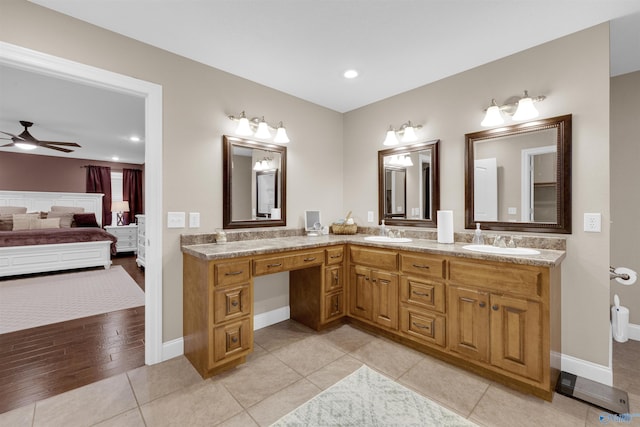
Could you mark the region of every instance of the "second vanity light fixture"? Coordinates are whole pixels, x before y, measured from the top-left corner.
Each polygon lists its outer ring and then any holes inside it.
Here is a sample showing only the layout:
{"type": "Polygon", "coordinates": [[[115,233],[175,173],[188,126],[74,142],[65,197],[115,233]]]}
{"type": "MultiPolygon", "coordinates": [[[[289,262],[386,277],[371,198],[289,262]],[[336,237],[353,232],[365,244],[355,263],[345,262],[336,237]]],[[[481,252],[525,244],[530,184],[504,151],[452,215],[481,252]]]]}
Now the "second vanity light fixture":
{"type": "Polygon", "coordinates": [[[254,136],[260,139],[271,139],[271,134],[270,129],[276,130],[276,134],[273,142],[278,143],[286,143],[290,142],[282,121],[276,126],[271,125],[266,122],[263,115],[261,118],[255,117],[250,119],[246,117],[245,111],[242,111],[239,117],[232,115],[227,116],[231,120],[239,122],[235,132],[235,134],[243,136],[254,136]]]}
{"type": "Polygon", "coordinates": [[[398,134],[402,135],[401,142],[414,142],[418,139],[416,135],[415,130],[419,130],[423,127],[420,125],[414,125],[410,120],[404,123],[397,129],[390,125],[385,138],[383,145],[388,146],[398,145],[399,141],[397,136],[398,134]]]}
{"type": "Polygon", "coordinates": [[[495,99],[492,99],[492,104],[486,110],[485,116],[480,125],[487,127],[496,126],[504,123],[504,119],[503,112],[512,115],[512,120],[520,121],[532,119],[538,116],[539,114],[533,103],[542,101],[547,97],[543,96],[530,97],[526,89],[523,96],[516,102],[502,105],[498,105],[495,99]]]}

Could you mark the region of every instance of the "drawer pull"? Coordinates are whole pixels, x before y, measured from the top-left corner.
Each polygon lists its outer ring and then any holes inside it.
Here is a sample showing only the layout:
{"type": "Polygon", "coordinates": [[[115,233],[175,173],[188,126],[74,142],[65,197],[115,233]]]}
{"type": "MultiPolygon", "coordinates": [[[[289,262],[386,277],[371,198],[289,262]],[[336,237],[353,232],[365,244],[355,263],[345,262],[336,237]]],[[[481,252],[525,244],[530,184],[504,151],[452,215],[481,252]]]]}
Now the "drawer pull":
{"type": "Polygon", "coordinates": [[[316,257],[307,257],[309,258],[304,258],[304,261],[307,262],[313,261],[316,260],[316,257]]]}
{"type": "Polygon", "coordinates": [[[243,272],[241,269],[240,271],[227,272],[226,271],[225,276],[233,276],[242,274],[243,272]]]}
{"type": "Polygon", "coordinates": [[[483,301],[479,303],[479,307],[484,308],[486,305],[487,304],[483,301]]]}
{"type": "Polygon", "coordinates": [[[496,311],[500,308],[499,307],[497,304],[494,304],[492,307],[493,310],[496,311]]]}
{"type": "Polygon", "coordinates": [[[427,325],[420,324],[415,322],[412,322],[413,325],[418,328],[423,329],[429,329],[431,328],[427,325]]]}
{"type": "Polygon", "coordinates": [[[235,337],[235,336],[231,338],[231,342],[233,343],[237,343],[238,341],[238,337],[235,337]]]}
{"type": "Polygon", "coordinates": [[[413,267],[423,269],[427,269],[427,271],[430,267],[426,265],[424,265],[412,264],[413,267]]]}
{"type": "Polygon", "coordinates": [[[336,255],[334,255],[330,256],[331,259],[335,259],[340,258],[343,256],[340,254],[336,255]]]}
{"type": "Polygon", "coordinates": [[[231,304],[233,307],[237,307],[239,304],[240,303],[236,300],[233,300],[231,303],[231,304]]]}
{"type": "Polygon", "coordinates": [[[390,282],[389,280],[383,279],[379,279],[380,282],[384,284],[389,284],[390,282]]]}
{"type": "Polygon", "coordinates": [[[270,268],[274,267],[278,267],[282,266],[282,263],[277,263],[273,264],[268,264],[267,267],[270,268]]]}
{"type": "Polygon", "coordinates": [[[334,279],[335,285],[338,285],[339,283],[339,276],[337,273],[334,275],[334,279]]]}
{"type": "Polygon", "coordinates": [[[430,295],[429,293],[425,293],[416,291],[411,292],[415,295],[425,297],[431,296],[430,295]]]}

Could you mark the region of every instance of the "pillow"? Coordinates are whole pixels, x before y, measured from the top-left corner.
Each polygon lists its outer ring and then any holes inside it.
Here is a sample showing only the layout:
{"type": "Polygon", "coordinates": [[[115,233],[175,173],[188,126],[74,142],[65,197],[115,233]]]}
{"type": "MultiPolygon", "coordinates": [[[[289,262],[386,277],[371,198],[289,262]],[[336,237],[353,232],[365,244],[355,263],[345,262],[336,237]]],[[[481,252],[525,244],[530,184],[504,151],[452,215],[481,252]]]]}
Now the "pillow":
{"type": "Polygon", "coordinates": [[[76,227],[99,227],[94,213],[77,213],[73,215],[76,227]]]}
{"type": "Polygon", "coordinates": [[[13,215],[4,214],[0,214],[0,231],[12,231],[13,229],[13,215]]]}
{"type": "Polygon", "coordinates": [[[35,219],[31,224],[31,229],[47,229],[60,228],[60,218],[48,218],[46,219],[35,219]]]}
{"type": "Polygon", "coordinates": [[[6,206],[0,206],[0,215],[25,214],[27,213],[27,209],[26,207],[6,206]]]}
{"type": "Polygon", "coordinates": [[[24,230],[28,230],[32,228],[31,223],[38,219],[39,219],[40,213],[32,213],[26,214],[13,214],[12,221],[13,219],[13,230],[15,231],[24,230]]]}
{"type": "Polygon", "coordinates": [[[73,226],[73,221],[74,213],[68,212],[48,212],[45,218],[55,218],[59,219],[59,224],[60,228],[69,228],[73,226]]]}
{"type": "Polygon", "coordinates": [[[79,213],[84,213],[85,211],[83,207],[63,206],[51,206],[50,210],[53,212],[60,212],[79,213]]]}

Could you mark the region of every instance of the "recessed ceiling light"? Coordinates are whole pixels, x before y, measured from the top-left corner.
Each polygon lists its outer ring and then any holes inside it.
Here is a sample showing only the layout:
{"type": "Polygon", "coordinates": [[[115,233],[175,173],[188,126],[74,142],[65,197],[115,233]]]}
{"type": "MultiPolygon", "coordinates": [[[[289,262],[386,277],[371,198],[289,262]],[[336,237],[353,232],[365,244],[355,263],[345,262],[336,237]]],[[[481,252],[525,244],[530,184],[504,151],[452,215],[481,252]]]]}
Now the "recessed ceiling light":
{"type": "Polygon", "coordinates": [[[131,142],[139,142],[140,140],[141,139],[137,136],[132,136],[129,138],[131,142]]]}
{"type": "Polygon", "coordinates": [[[356,70],[352,69],[345,71],[343,75],[344,75],[345,78],[350,79],[356,78],[358,76],[358,72],[356,70]]]}

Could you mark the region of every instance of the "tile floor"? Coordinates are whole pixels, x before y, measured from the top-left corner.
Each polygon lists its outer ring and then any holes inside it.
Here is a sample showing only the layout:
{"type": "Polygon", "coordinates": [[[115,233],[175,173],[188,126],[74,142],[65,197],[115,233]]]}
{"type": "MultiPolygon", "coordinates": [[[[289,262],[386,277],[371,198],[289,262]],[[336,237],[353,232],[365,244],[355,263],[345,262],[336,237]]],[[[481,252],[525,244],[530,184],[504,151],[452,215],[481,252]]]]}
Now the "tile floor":
{"type": "MultiPolygon", "coordinates": [[[[551,403],[522,394],[387,340],[344,325],[319,334],[292,321],[286,321],[255,332],[255,349],[244,366],[204,381],[183,356],[152,366],[145,366],[14,410],[0,415],[0,426],[160,426],[267,426],[358,368],[363,363],[480,425],[489,426],[600,426],[599,410],[557,394],[551,403]]],[[[630,341],[624,344],[615,344],[614,385],[629,391],[632,413],[640,413],[640,342],[630,341]]],[[[631,425],[640,425],[640,417],[632,420],[631,425]]]]}

